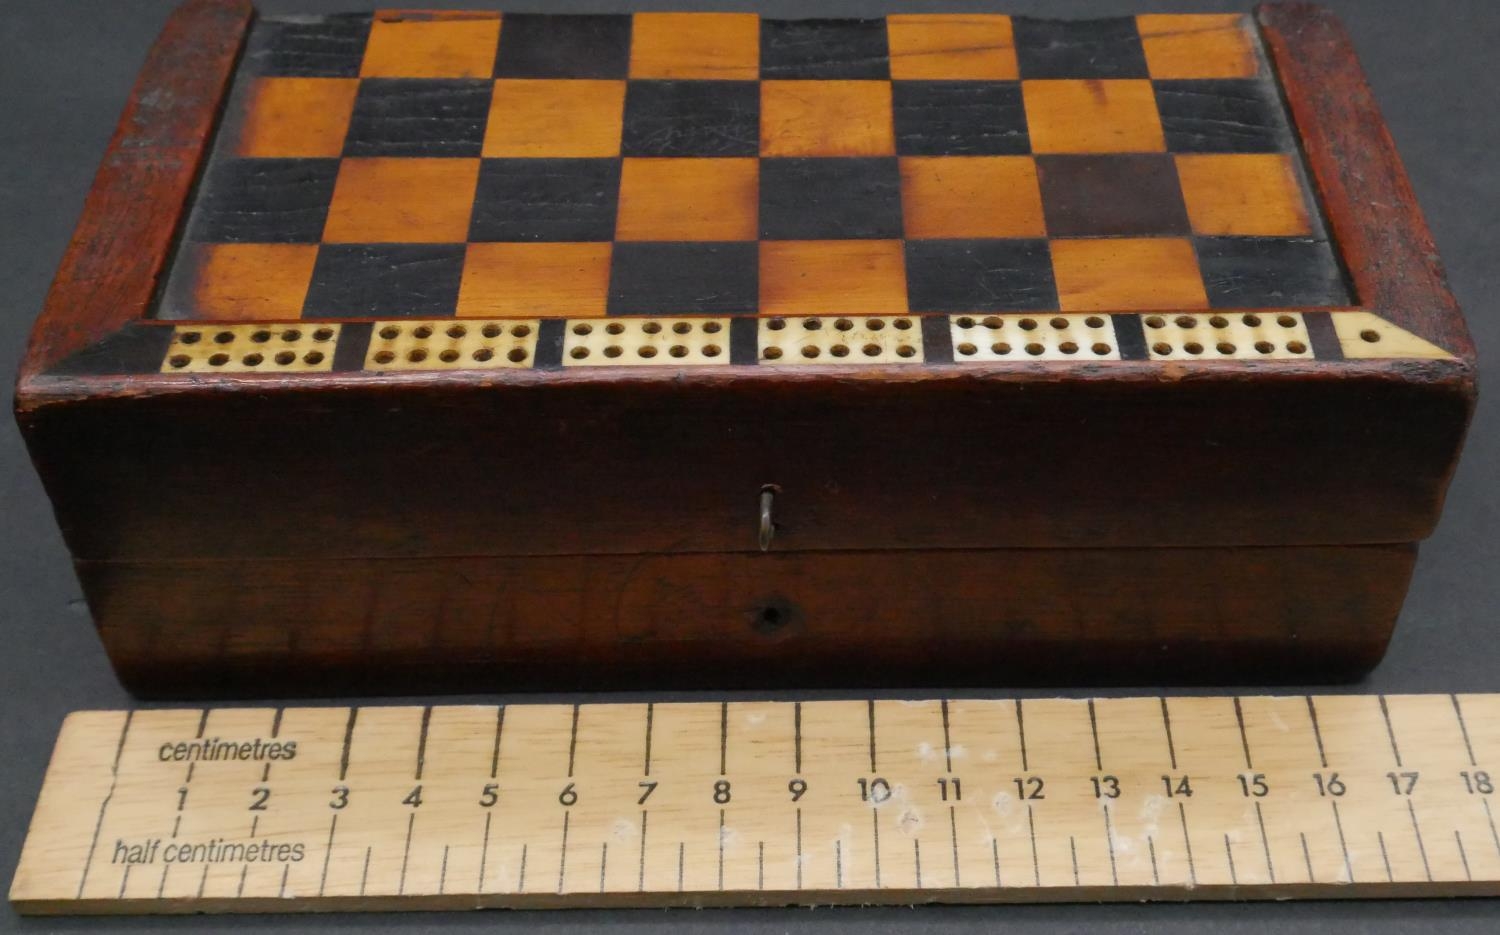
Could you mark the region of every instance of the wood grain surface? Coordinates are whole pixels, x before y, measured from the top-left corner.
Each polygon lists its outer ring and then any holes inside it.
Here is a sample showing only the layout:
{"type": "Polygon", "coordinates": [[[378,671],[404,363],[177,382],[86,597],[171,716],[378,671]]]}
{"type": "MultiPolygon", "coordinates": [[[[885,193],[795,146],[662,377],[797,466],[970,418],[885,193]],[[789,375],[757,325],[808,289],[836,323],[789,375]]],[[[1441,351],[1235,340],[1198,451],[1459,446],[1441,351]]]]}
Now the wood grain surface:
{"type": "Polygon", "coordinates": [[[64,724],[10,898],[22,913],[93,914],[531,907],[769,905],[1429,897],[1500,893],[1500,854],[1491,810],[1500,695],[1431,695],[844,700],[104,711],[77,712],[64,724]]]}

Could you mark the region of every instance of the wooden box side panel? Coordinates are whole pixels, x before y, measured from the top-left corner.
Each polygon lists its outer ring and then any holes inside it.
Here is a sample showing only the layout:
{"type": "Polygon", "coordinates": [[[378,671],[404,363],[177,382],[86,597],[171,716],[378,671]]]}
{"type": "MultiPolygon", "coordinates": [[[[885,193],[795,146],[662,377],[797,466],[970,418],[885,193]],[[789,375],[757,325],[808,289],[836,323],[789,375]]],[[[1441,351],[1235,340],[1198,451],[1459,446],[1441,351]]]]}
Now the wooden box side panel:
{"type": "Polygon", "coordinates": [[[261,398],[186,396],[49,407],[30,418],[29,437],[69,545],[79,559],[315,558],[735,552],[755,549],[761,487],[777,485],[775,550],[1319,545],[1414,541],[1427,536],[1468,411],[1441,387],[1341,380],[1147,385],[1042,385],[978,381],[809,387],[674,386],[652,381],[511,389],[476,387],[442,394],[312,393],[261,398]]]}
{"type": "Polygon", "coordinates": [[[268,562],[80,563],[79,572],[113,662],[131,690],[150,695],[283,691],[300,693],[494,690],[500,688],[594,689],[608,686],[973,685],[1250,681],[1353,678],[1380,660],[1405,593],[1416,551],[1411,545],[1333,548],[971,551],[268,562]]]}

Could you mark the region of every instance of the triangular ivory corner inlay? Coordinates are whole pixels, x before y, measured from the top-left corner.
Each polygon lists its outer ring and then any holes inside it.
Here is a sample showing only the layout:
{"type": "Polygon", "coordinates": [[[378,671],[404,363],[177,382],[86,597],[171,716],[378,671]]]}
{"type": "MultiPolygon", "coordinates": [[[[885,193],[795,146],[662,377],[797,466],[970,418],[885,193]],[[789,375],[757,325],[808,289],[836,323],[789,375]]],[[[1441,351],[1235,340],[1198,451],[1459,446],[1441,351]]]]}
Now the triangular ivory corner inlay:
{"type": "Polygon", "coordinates": [[[1369,311],[1330,312],[1330,316],[1345,359],[1417,358],[1424,359],[1446,359],[1454,355],[1369,311]]]}

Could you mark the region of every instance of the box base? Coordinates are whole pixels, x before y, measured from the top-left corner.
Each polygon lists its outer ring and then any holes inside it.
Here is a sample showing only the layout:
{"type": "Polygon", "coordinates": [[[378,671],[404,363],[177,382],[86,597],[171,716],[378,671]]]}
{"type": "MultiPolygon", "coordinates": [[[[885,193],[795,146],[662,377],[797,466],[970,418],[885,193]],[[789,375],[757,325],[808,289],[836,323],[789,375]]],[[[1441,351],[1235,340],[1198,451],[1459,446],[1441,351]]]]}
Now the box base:
{"type": "Polygon", "coordinates": [[[1415,544],[1378,546],[1217,549],[894,551],[236,562],[80,563],[78,569],[105,645],[126,687],[143,697],[485,691],[523,689],[981,686],[1324,681],[1356,678],[1380,661],[1415,564],[1415,544]]]}

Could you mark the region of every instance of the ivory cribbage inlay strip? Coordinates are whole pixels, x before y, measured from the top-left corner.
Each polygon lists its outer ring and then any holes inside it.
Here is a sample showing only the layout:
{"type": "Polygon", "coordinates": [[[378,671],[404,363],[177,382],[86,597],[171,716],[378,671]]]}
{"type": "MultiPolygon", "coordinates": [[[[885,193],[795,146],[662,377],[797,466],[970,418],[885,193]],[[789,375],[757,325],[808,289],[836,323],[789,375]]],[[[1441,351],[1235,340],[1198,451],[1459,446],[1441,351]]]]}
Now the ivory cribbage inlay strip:
{"type": "Polygon", "coordinates": [[[255,373],[326,372],[332,369],[335,349],[342,325],[313,323],[301,324],[205,324],[176,326],[160,371],[166,373],[255,373]]]}
{"type": "Polygon", "coordinates": [[[955,361],[984,360],[1120,360],[1121,355],[1109,315],[1011,315],[953,316],[950,322],[955,361]]]}
{"type": "Polygon", "coordinates": [[[729,364],[730,318],[665,318],[634,319],[619,318],[612,320],[577,320],[566,322],[562,362],[565,367],[592,366],[669,366],[729,364]]]}
{"type": "Polygon", "coordinates": [[[920,319],[909,316],[836,316],[772,317],[760,320],[758,332],[760,359],[763,364],[795,365],[922,363],[924,357],[920,319]]]}
{"type": "Polygon", "coordinates": [[[1154,314],[1142,318],[1149,356],[1154,360],[1272,359],[1313,359],[1311,342],[1303,316],[1297,312],[1268,310],[1253,312],[1154,314]]]}
{"type": "Polygon", "coordinates": [[[536,319],[521,320],[407,321],[383,321],[374,323],[364,365],[366,370],[434,370],[528,368],[533,366],[539,323],[536,319]]]}

